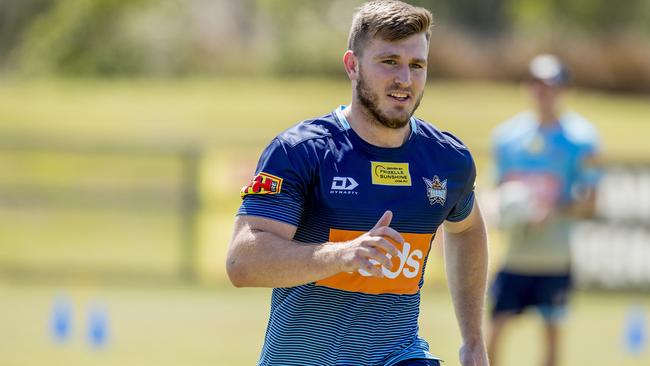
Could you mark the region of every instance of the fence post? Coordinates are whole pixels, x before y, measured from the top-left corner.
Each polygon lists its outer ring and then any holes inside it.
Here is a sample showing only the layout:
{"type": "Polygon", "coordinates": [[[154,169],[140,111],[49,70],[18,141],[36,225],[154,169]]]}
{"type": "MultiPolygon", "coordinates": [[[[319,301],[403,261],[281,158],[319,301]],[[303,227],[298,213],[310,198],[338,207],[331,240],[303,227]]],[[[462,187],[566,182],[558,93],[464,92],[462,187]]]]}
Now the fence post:
{"type": "Polygon", "coordinates": [[[181,207],[181,240],[182,248],[180,274],[182,279],[188,282],[195,282],[197,279],[197,229],[199,205],[198,184],[199,186],[199,170],[201,154],[197,149],[191,148],[183,152],[182,159],[183,189],[181,207]]]}

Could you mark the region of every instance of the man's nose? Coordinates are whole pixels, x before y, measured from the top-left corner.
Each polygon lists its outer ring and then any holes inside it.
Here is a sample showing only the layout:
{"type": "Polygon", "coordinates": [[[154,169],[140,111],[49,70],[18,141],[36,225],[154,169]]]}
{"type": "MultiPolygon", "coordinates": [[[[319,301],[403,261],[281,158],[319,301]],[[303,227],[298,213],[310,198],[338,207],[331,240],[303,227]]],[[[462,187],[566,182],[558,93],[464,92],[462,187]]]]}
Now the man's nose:
{"type": "Polygon", "coordinates": [[[397,74],[395,76],[395,81],[398,85],[407,87],[411,85],[411,70],[409,66],[408,65],[404,65],[397,70],[397,74]]]}

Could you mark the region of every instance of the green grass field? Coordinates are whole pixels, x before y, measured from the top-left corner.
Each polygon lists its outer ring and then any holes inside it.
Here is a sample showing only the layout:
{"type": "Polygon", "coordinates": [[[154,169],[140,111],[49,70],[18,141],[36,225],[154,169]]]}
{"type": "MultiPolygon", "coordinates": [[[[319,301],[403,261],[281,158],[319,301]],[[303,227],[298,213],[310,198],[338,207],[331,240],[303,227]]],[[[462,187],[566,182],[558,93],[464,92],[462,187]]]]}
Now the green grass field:
{"type": "MultiPolygon", "coordinates": [[[[259,352],[268,313],[269,291],[228,288],[223,265],[234,213],[239,203],[239,188],[250,178],[260,151],[273,136],[294,122],[325,113],[349,100],[349,83],[334,80],[225,79],[166,81],[127,80],[105,81],[28,81],[4,80],[0,85],[0,144],[43,143],[92,147],[97,145],[174,146],[186,144],[203,147],[200,187],[202,206],[198,229],[200,247],[198,262],[202,287],[187,287],[137,284],[126,286],[100,282],[89,272],[76,278],[20,281],[0,276],[0,365],[213,365],[236,366],[254,364],[259,352]],[[69,344],[57,346],[48,337],[48,323],[53,297],[60,291],[69,292],[77,308],[74,337],[69,344]],[[91,350],[84,344],[86,305],[97,298],[107,303],[111,318],[111,342],[105,350],[91,350]]],[[[77,207],[41,208],[36,205],[30,208],[0,207],[0,265],[37,267],[51,265],[143,269],[164,273],[173,272],[178,260],[178,222],[172,211],[85,210],[77,207]]],[[[8,184],[21,187],[30,182],[52,187],[89,187],[107,190],[122,186],[172,189],[178,182],[178,165],[168,159],[141,160],[133,158],[68,157],[57,154],[14,155],[0,148],[0,188],[8,184]]],[[[526,107],[526,96],[516,84],[460,83],[432,80],[417,115],[459,135],[476,153],[480,185],[489,186],[489,133],[496,124],[526,107]]],[[[624,316],[629,306],[638,303],[650,309],[649,294],[613,294],[589,292],[577,295],[564,344],[564,365],[610,364],[627,366],[650,364],[649,351],[636,358],[626,355],[621,346],[624,316]]],[[[599,126],[609,160],[650,161],[649,96],[617,96],[581,91],[569,95],[569,105],[599,126]]],[[[428,267],[429,288],[425,291],[421,324],[422,334],[449,366],[457,364],[458,332],[445,288],[440,255],[434,255],[428,267]]],[[[508,337],[503,358],[505,366],[536,364],[540,350],[534,341],[540,334],[536,317],[525,317],[508,337]]],[[[494,269],[503,249],[495,231],[491,239],[494,269]]]]}
{"type": "MultiPolygon", "coordinates": [[[[4,335],[0,344],[3,366],[74,365],[155,365],[234,366],[255,364],[262,343],[268,312],[270,289],[256,289],[165,287],[121,287],[92,285],[49,286],[0,283],[0,322],[4,335]],[[70,339],[64,343],[54,343],[49,330],[49,319],[54,298],[64,288],[72,299],[76,311],[70,339]],[[89,303],[100,300],[109,311],[109,340],[105,347],[97,349],[88,344],[86,315],[89,303]]],[[[563,365],[595,365],[646,366],[650,361],[650,351],[637,355],[628,354],[623,346],[623,324],[628,307],[635,303],[650,308],[650,297],[638,295],[612,295],[582,292],[576,295],[563,345],[563,365]]],[[[448,293],[441,287],[425,287],[420,324],[422,336],[429,341],[433,351],[446,360],[446,365],[458,365],[457,350],[460,341],[448,293]]],[[[536,341],[540,335],[538,319],[530,314],[519,320],[507,335],[502,364],[508,366],[536,365],[541,350],[536,341]]]]}

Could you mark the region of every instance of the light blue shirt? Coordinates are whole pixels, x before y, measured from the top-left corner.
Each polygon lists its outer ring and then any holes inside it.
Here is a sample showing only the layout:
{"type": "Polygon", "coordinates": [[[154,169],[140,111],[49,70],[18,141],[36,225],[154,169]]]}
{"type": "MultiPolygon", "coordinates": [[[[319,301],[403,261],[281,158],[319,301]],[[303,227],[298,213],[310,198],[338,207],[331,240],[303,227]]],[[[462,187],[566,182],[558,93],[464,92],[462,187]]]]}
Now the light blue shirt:
{"type": "MultiPolygon", "coordinates": [[[[593,161],[600,148],[600,139],[596,130],[588,121],[576,113],[568,112],[562,115],[557,123],[549,125],[542,125],[538,122],[536,114],[531,112],[524,112],[499,125],[493,133],[493,151],[498,184],[513,181],[521,182],[529,186],[538,208],[551,210],[571,204],[584,188],[594,188],[602,176],[601,169],[593,161]]],[[[517,272],[539,273],[568,271],[570,262],[570,219],[555,212],[551,217],[547,225],[540,228],[516,228],[508,232],[509,245],[505,265],[506,269],[517,272]]]]}

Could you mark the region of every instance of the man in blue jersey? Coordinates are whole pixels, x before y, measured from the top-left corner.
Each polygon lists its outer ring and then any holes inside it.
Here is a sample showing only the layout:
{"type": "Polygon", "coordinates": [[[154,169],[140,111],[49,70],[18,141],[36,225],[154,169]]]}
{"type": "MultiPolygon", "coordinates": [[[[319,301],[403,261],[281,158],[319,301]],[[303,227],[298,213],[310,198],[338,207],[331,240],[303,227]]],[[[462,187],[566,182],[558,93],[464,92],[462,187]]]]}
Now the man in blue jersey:
{"type": "Polygon", "coordinates": [[[425,265],[436,229],[444,223],[448,280],[463,341],[460,350],[461,365],[488,366],[481,326],[486,283],[487,254],[486,233],[481,213],[474,199],[475,166],[468,149],[456,137],[412,116],[424,92],[431,21],[430,11],[397,1],[376,1],[362,5],[355,14],[349,38],[349,47],[343,58],[345,70],[352,83],[352,102],[323,116],[301,122],[278,135],[263,152],[252,181],[242,189],[243,201],[237,216],[227,259],[227,272],[234,286],[272,287],[271,312],[264,344],[258,365],[383,366],[439,365],[439,359],[430,352],[427,342],[418,336],[419,303],[425,265]]]}
{"type": "Polygon", "coordinates": [[[497,351],[504,327],[514,317],[529,308],[537,308],[544,321],[545,346],[543,366],[555,366],[558,361],[559,326],[565,314],[568,294],[571,285],[570,274],[570,229],[572,220],[593,215],[595,206],[595,189],[601,172],[598,167],[599,140],[596,129],[577,113],[560,111],[560,98],[568,80],[567,68],[553,55],[539,55],[530,62],[528,86],[535,106],[535,111],[522,113],[498,126],[493,135],[494,156],[500,193],[500,206],[501,222],[507,234],[508,246],[503,267],[497,276],[492,287],[493,302],[491,327],[488,348],[492,366],[498,363],[497,351]]]}

